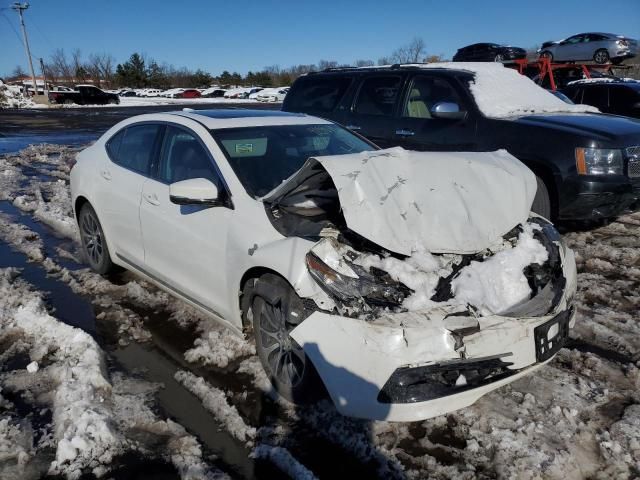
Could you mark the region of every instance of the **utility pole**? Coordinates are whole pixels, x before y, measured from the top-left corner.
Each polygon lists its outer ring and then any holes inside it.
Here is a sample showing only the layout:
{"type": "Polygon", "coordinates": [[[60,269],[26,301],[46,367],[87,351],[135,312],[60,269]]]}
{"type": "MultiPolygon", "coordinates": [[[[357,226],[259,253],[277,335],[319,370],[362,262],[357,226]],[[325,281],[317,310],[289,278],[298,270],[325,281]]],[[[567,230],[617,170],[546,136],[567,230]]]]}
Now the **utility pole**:
{"type": "Polygon", "coordinates": [[[32,78],[34,91],[34,95],[38,95],[37,84],[36,79],[31,56],[25,25],[23,15],[24,10],[29,9],[29,3],[20,4],[19,2],[15,2],[11,8],[18,12],[20,19],[25,48],[32,78]]]}
{"type": "Polygon", "coordinates": [[[48,96],[48,88],[47,79],[46,75],[44,62],[42,58],[39,59],[43,80],[43,92],[45,96],[48,96]]]}

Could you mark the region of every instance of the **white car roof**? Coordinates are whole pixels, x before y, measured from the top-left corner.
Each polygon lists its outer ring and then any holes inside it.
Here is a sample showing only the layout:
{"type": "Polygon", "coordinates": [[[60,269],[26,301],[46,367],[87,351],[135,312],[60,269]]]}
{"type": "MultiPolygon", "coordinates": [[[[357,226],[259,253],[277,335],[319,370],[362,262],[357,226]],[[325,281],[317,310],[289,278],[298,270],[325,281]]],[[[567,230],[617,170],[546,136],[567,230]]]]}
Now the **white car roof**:
{"type": "Polygon", "coordinates": [[[210,110],[194,110],[174,112],[167,113],[170,115],[176,115],[192,119],[202,124],[209,129],[217,129],[241,127],[251,127],[285,125],[331,124],[332,122],[316,117],[304,114],[284,112],[275,110],[241,109],[214,109],[210,110]]]}
{"type": "Polygon", "coordinates": [[[222,109],[200,110],[185,109],[180,111],[147,114],[135,116],[123,121],[120,127],[138,122],[161,121],[173,121],[180,117],[184,119],[190,119],[199,123],[208,129],[213,130],[229,128],[254,127],[286,125],[329,125],[333,122],[309,115],[298,113],[292,113],[273,110],[245,109],[222,109]]]}

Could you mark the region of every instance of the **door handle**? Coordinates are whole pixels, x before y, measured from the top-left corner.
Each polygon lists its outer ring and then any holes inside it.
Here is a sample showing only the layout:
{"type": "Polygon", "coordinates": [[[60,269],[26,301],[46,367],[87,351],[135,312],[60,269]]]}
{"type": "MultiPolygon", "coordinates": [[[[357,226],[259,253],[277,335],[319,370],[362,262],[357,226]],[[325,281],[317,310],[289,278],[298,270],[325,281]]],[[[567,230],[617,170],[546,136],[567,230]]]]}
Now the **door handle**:
{"type": "Polygon", "coordinates": [[[107,170],[101,170],[100,173],[101,176],[106,180],[110,181],[112,178],[111,173],[107,170]]]}
{"type": "Polygon", "coordinates": [[[401,136],[414,136],[415,134],[415,132],[407,129],[400,129],[396,130],[395,134],[401,136]]]}
{"type": "Polygon", "coordinates": [[[156,206],[159,205],[160,205],[160,201],[159,201],[157,196],[154,192],[154,194],[143,194],[144,199],[149,203],[156,206]]]}
{"type": "Polygon", "coordinates": [[[361,127],[356,125],[347,125],[346,128],[351,130],[353,131],[357,131],[361,130],[361,127]]]}

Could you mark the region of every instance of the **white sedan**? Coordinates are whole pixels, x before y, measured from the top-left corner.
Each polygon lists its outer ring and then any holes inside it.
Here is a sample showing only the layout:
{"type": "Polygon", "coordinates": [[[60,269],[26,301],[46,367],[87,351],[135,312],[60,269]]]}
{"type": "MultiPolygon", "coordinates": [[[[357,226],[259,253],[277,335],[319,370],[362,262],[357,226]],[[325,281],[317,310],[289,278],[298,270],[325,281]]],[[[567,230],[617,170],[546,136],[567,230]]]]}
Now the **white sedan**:
{"type": "Polygon", "coordinates": [[[255,99],[262,102],[272,102],[270,103],[279,102],[283,102],[289,90],[289,86],[284,88],[271,88],[265,89],[257,93],[255,99]]]}
{"type": "Polygon", "coordinates": [[[364,418],[409,421],[424,419],[470,405],[483,394],[528,374],[551,359],[564,343],[575,321],[572,300],[577,286],[574,256],[548,221],[529,212],[536,188],[535,175],[506,151],[483,153],[412,153],[399,148],[383,150],[334,123],[306,115],[272,111],[236,109],[149,114],[130,118],[109,129],[96,143],[81,152],[71,172],[72,200],[87,263],[102,275],[119,266],[133,271],[241,334],[252,331],[262,365],[278,393],[296,403],[314,402],[328,393],[340,413],[364,418]]]}

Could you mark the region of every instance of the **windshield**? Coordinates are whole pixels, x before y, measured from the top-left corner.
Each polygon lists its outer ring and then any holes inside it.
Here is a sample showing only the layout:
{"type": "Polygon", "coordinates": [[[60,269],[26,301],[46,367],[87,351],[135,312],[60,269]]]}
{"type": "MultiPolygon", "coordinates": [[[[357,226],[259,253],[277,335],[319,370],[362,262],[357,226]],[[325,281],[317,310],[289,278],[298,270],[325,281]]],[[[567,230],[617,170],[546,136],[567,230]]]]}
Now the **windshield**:
{"type": "Polygon", "coordinates": [[[347,154],[375,150],[374,146],[343,128],[333,124],[309,124],[305,125],[288,125],[249,127],[213,130],[210,132],[225,154],[234,172],[249,194],[257,198],[265,195],[302,167],[305,161],[310,157],[347,154]]]}

